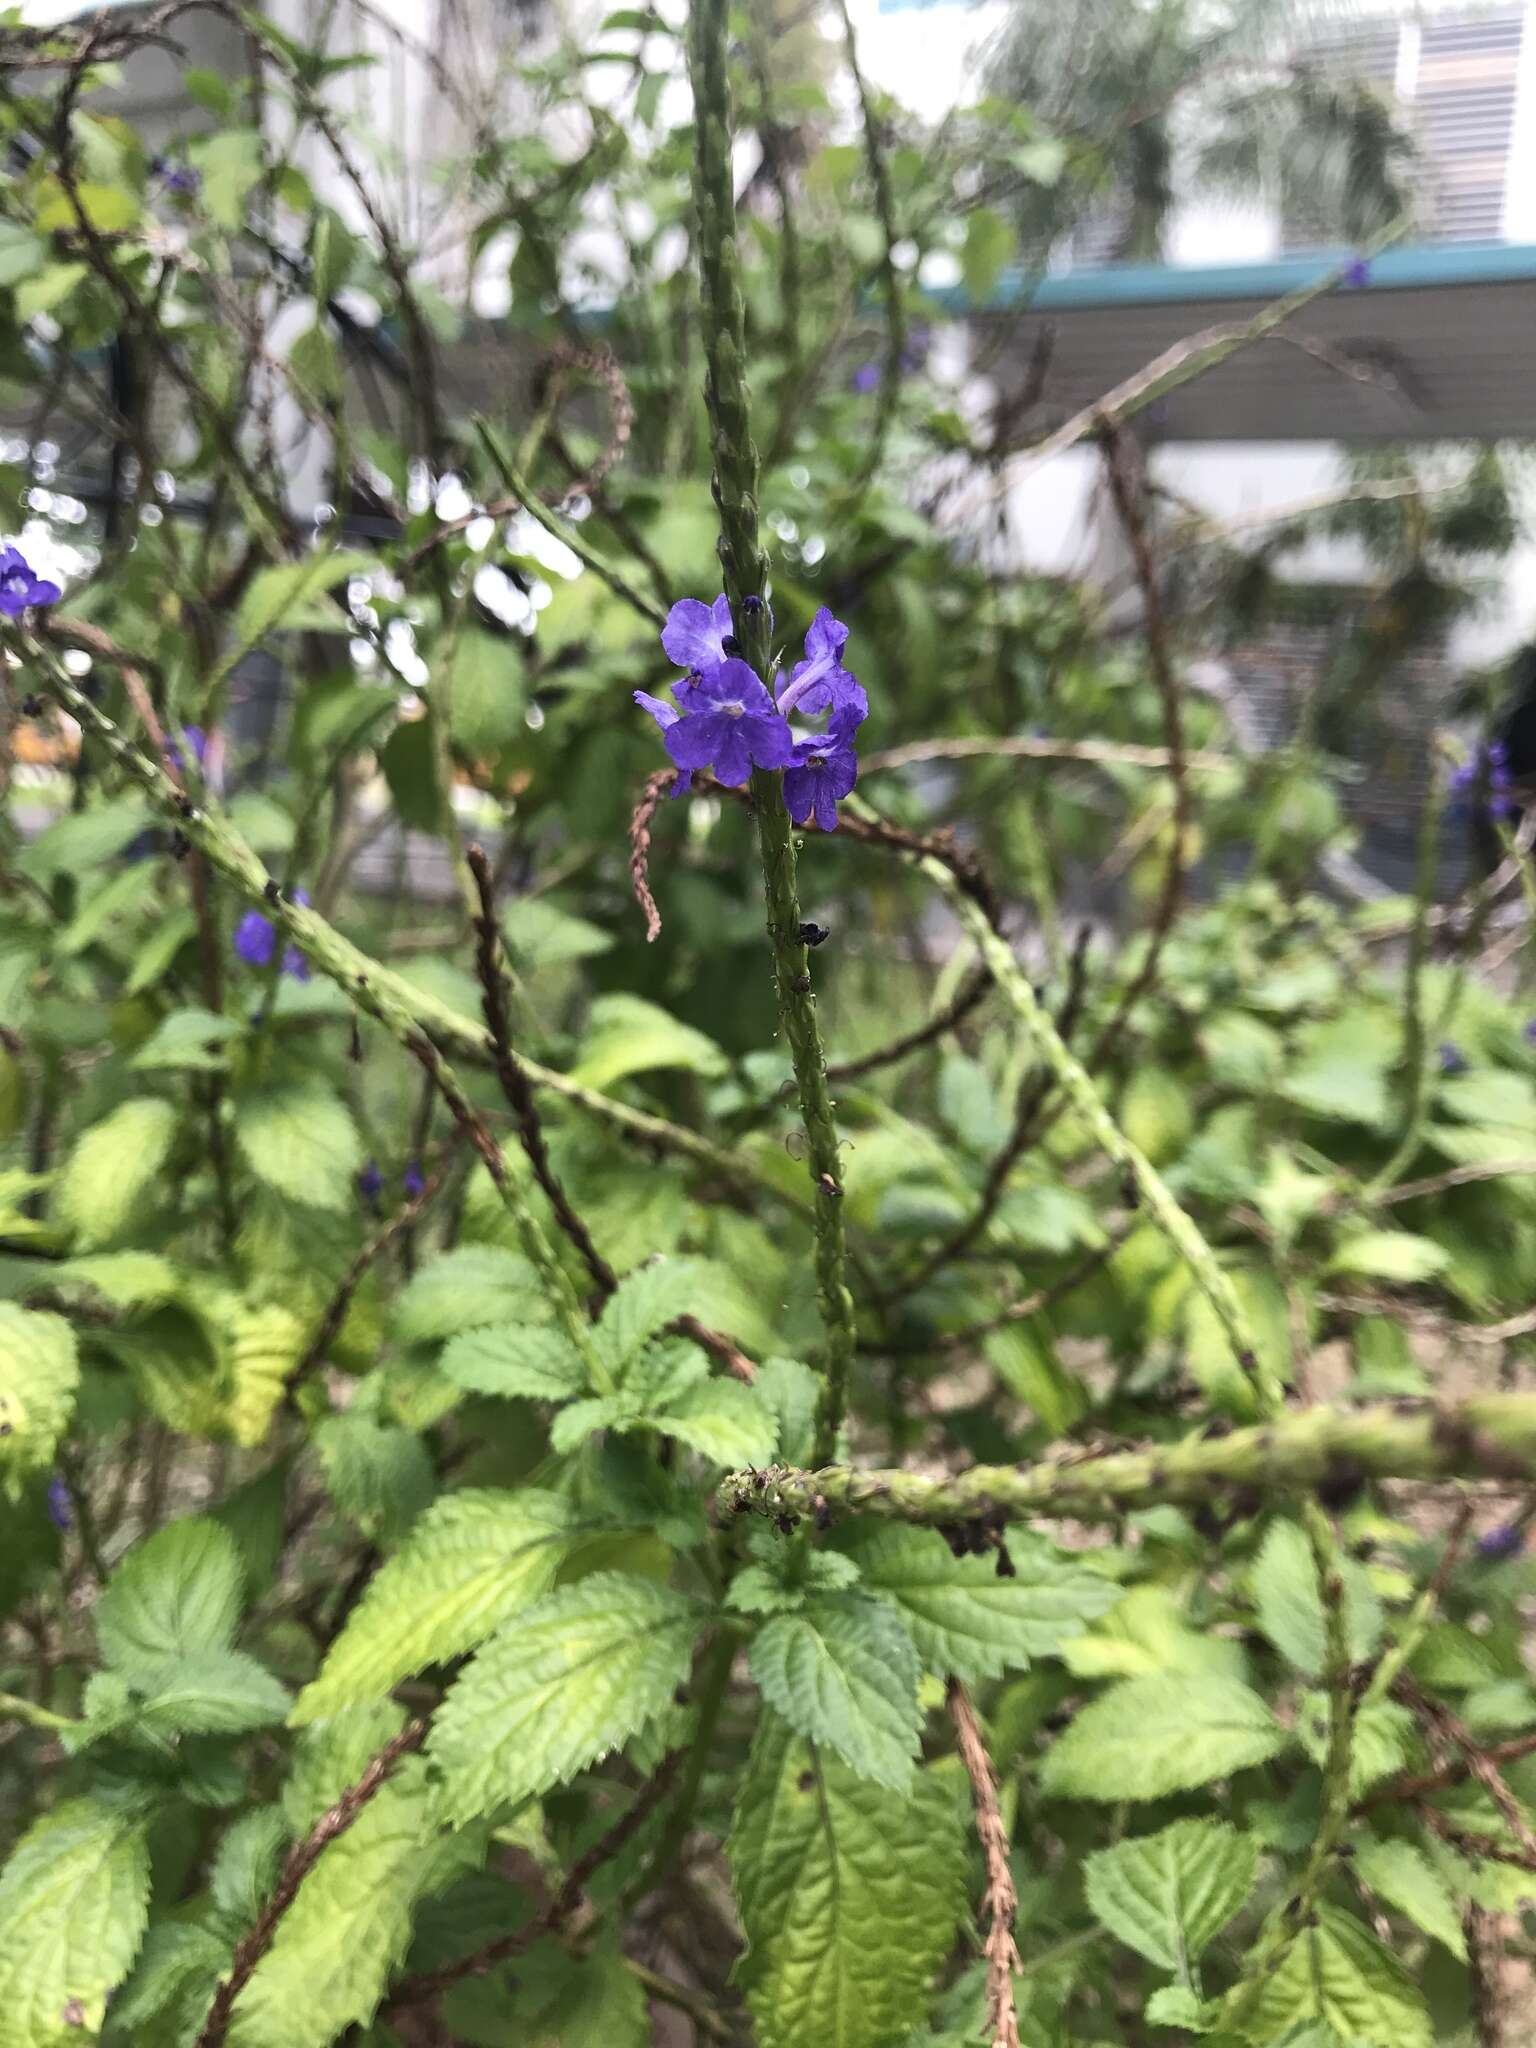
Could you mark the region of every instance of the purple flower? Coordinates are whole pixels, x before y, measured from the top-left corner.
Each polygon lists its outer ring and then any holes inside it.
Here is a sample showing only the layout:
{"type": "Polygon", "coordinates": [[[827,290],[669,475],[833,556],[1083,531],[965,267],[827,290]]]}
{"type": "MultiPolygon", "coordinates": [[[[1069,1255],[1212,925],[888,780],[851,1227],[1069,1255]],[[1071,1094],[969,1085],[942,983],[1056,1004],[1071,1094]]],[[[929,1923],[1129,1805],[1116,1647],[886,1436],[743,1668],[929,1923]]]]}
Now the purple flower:
{"type": "Polygon", "coordinates": [[[72,1526],[74,1517],[72,1497],[66,1482],[61,1474],[55,1472],[48,1482],[46,1497],[47,1512],[51,1520],[59,1530],[66,1531],[72,1526]]]}
{"type": "Polygon", "coordinates": [[[907,339],[901,358],[902,369],[908,373],[921,369],[926,361],[932,338],[931,329],[928,325],[920,323],[912,329],[907,339]]]}
{"type": "Polygon", "coordinates": [[[18,548],[8,544],[0,548],[0,613],[13,618],[29,607],[53,604],[62,592],[57,583],[38,577],[18,548]]]}
{"type": "Polygon", "coordinates": [[[1527,1044],[1536,1047],[1536,1016],[1527,1021],[1523,1028],[1523,1035],[1527,1044]]]}
{"type": "Polygon", "coordinates": [[[672,606],[661,635],[663,649],[679,668],[705,676],[710,675],[737,652],[729,601],[723,594],[709,606],[696,599],[680,600],[672,606]]]}
{"type": "Polygon", "coordinates": [[[854,372],[851,379],[853,391],[865,395],[872,393],[878,388],[881,381],[881,367],[876,361],[869,361],[860,365],[854,372]]]}
{"type": "Polygon", "coordinates": [[[359,1196],[370,1205],[376,1203],[383,1189],[384,1183],[383,1175],[376,1161],[370,1158],[356,1177],[356,1185],[359,1196]]]}
{"type": "Polygon", "coordinates": [[[1499,1525],[1483,1534],[1478,1540],[1477,1549],[1481,1559],[1491,1562],[1506,1561],[1520,1554],[1525,1543],[1525,1529],[1518,1524],[1507,1523],[1499,1525]]]}
{"type": "Polygon", "coordinates": [[[1469,1063],[1459,1047],[1454,1042],[1446,1041],[1438,1046],[1438,1058],[1441,1074],[1453,1077],[1466,1071],[1469,1063]]]}
{"type": "Polygon", "coordinates": [[[836,802],[850,793],[857,779],[857,760],[853,745],[853,728],[835,720],[829,733],[796,743],[793,762],[784,775],[784,802],[796,825],[805,825],[813,814],[820,829],[831,832],[837,828],[836,802]]]}
{"type": "Polygon", "coordinates": [[[1371,280],[1371,264],[1369,259],[1357,256],[1344,267],[1341,279],[1343,287],[1357,289],[1367,287],[1371,280]]]}
{"type": "Polygon", "coordinates": [[[167,738],[165,750],[168,761],[177,774],[184,772],[186,765],[186,755],[189,751],[200,770],[205,764],[208,743],[206,731],[199,726],[189,725],[182,728],[182,738],[185,743],[185,752],[182,744],[173,738],[167,738]]]}
{"type": "Polygon", "coordinates": [[[1505,742],[1496,741],[1481,743],[1470,759],[1451,773],[1449,788],[1456,800],[1452,806],[1453,814],[1465,816],[1471,811],[1478,795],[1482,796],[1490,816],[1496,819],[1512,819],[1519,815],[1521,807],[1516,797],[1505,742]]]}
{"type": "Polygon", "coordinates": [[[201,191],[202,176],[192,165],[164,155],[158,155],[152,159],[149,167],[152,175],[158,178],[167,191],[186,197],[194,197],[201,191]]]}
{"type": "Polygon", "coordinates": [[[777,713],[767,689],[746,662],[732,657],[689,688],[685,715],[663,730],[668,753],[680,769],[694,771],[712,767],[719,781],[732,788],[746,782],[753,766],[775,770],[789,765],[795,748],[786,719],[777,713]]]}
{"type": "Polygon", "coordinates": [[[426,1183],[419,1161],[412,1160],[405,1170],[402,1183],[405,1193],[409,1199],[414,1200],[424,1191],[426,1183]]]}
{"type": "MultiPolygon", "coordinates": [[[[276,930],[271,921],[258,911],[248,910],[236,926],[233,943],[236,957],[256,969],[270,967],[276,947],[276,930]]],[[[283,951],[281,972],[297,980],[306,981],[310,978],[309,963],[298,948],[290,946],[283,951]]],[[[309,894],[301,888],[293,892],[292,901],[303,908],[310,904],[309,894]]]]}
{"type": "Polygon", "coordinates": [[[841,666],[841,654],[849,635],[849,628],[834,618],[829,609],[822,607],[817,613],[805,637],[805,659],[795,665],[788,684],[778,693],[778,710],[787,717],[793,710],[809,716],[831,711],[835,717],[851,712],[854,726],[862,722],[868,713],[867,697],[855,678],[841,666]]]}

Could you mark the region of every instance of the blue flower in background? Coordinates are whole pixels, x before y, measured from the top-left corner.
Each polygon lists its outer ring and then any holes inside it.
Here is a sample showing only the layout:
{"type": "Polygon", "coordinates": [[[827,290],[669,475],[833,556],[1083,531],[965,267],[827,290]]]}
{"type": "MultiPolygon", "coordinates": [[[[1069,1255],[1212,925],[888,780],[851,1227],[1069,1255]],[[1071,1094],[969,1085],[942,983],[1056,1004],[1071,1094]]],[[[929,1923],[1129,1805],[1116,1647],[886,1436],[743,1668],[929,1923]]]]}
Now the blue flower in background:
{"type": "Polygon", "coordinates": [[[360,1197],[371,1205],[376,1203],[383,1189],[384,1183],[383,1175],[376,1161],[370,1158],[357,1175],[356,1182],[357,1191],[360,1197]]]}
{"type": "Polygon", "coordinates": [[[195,724],[182,727],[182,739],[167,738],[165,751],[170,764],[177,773],[185,772],[188,752],[200,770],[205,764],[208,741],[206,731],[195,724]]]}
{"type": "Polygon", "coordinates": [[[402,1183],[405,1193],[409,1199],[414,1200],[425,1190],[426,1181],[418,1160],[412,1160],[405,1170],[402,1183]]]}
{"type": "MultiPolygon", "coordinates": [[[[276,950],[277,933],[274,924],[260,912],[249,909],[236,926],[233,943],[236,956],[246,964],[258,969],[270,967],[276,950]]],[[[310,978],[309,964],[298,948],[290,946],[284,950],[281,972],[297,980],[306,981],[310,978]]],[[[292,901],[303,908],[310,904],[310,896],[302,888],[293,892],[292,901]]]]}
{"type": "Polygon", "coordinates": [[[1449,784],[1453,815],[1468,816],[1481,795],[1492,818],[1506,820],[1518,817],[1521,807],[1514,793],[1514,782],[1509,768],[1507,748],[1501,740],[1481,743],[1472,756],[1452,773],[1449,784]]]}
{"type": "Polygon", "coordinates": [[[1498,1526],[1482,1535],[1478,1540],[1477,1549],[1481,1559],[1491,1562],[1506,1561],[1520,1554],[1525,1543],[1525,1529],[1517,1524],[1507,1523],[1498,1526]]]}
{"type": "Polygon", "coordinates": [[[159,180],[166,191],[184,197],[194,197],[201,191],[202,179],[200,172],[191,165],[172,157],[161,154],[151,159],[149,168],[152,175],[159,180]]]}
{"type": "Polygon", "coordinates": [[[689,687],[684,715],[664,730],[665,747],[678,767],[690,771],[712,768],[719,781],[732,788],[746,782],[754,766],[771,770],[790,765],[794,745],[786,719],[779,715],[765,686],[746,662],[732,657],[689,687]]]}
{"type": "Polygon", "coordinates": [[[1341,280],[1344,287],[1357,289],[1367,287],[1371,281],[1371,264],[1369,259],[1357,256],[1344,267],[1341,280]]]}
{"type": "Polygon", "coordinates": [[[66,1531],[72,1526],[74,1518],[72,1497],[66,1482],[61,1474],[55,1472],[49,1480],[46,1496],[47,1511],[51,1520],[59,1530],[66,1531]]]}
{"type": "Polygon", "coordinates": [[[1527,1021],[1523,1028],[1523,1035],[1527,1044],[1536,1047],[1536,1016],[1527,1021]]]}
{"type": "Polygon", "coordinates": [[[38,577],[19,549],[8,544],[0,548],[0,613],[12,618],[31,607],[49,605],[57,601],[62,591],[57,583],[38,577]]]}
{"type": "Polygon", "coordinates": [[[853,390],[862,395],[868,395],[877,390],[881,381],[881,369],[876,361],[869,361],[862,364],[854,371],[850,381],[853,390]]]}
{"type": "Polygon", "coordinates": [[[1438,1060],[1441,1073],[1447,1076],[1455,1076],[1467,1071],[1469,1063],[1461,1050],[1454,1042],[1446,1041],[1438,1046],[1438,1060]]]}

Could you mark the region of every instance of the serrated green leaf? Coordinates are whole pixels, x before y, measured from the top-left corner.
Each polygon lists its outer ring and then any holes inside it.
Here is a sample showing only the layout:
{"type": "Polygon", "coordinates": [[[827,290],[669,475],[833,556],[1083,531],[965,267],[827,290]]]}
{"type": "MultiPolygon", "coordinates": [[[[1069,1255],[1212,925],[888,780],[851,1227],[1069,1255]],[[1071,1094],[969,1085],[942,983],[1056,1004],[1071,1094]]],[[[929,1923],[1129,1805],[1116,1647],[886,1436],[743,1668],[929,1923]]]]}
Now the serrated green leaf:
{"type": "MultiPolygon", "coordinates": [[[[1313,1552],[1303,1529],[1294,1521],[1277,1519],[1270,1527],[1252,1568],[1251,1581],[1260,1629],[1298,1671],[1315,1676],[1322,1671],[1326,1658],[1326,1622],[1313,1552]]],[[[1381,1607],[1362,1568],[1353,1559],[1342,1560],[1345,1628],[1352,1662],[1368,1658],[1380,1639],[1383,1622],[1381,1607]]]]}
{"type": "Polygon", "coordinates": [[[738,1791],[728,1851],[748,1947],[737,1972],[761,2048],[882,2048],[906,2038],[925,2006],[931,1979],[951,1947],[964,1899],[965,1845],[962,1817],[952,1788],[920,1771],[906,1796],[859,1777],[835,1756],[799,1738],[775,1715],[767,1712],[759,1725],[746,1775],[738,1791]]]}
{"type": "Polygon", "coordinates": [[[865,1588],[892,1601],[903,1615],[924,1670],[974,1683],[1001,1676],[1008,1669],[1027,1669],[1033,1657],[1052,1653],[1065,1638],[1075,1636],[1121,1601],[1122,1589],[1111,1581],[1081,1568],[1046,1544],[1023,1536],[1011,1553],[1016,1576],[999,1577],[991,1557],[957,1557],[937,1531],[894,1525],[861,1529],[843,1546],[858,1564],[865,1588]]]}
{"type": "Polygon", "coordinates": [[[319,1675],[301,1694],[291,1717],[297,1726],[334,1714],[346,1705],[386,1693],[402,1679],[427,1666],[476,1649],[522,1609],[547,1592],[578,1527],[571,1503],[555,1494],[527,1489],[514,1493],[468,1490],[443,1496],[420,1517],[405,1544],[376,1574],[327,1656],[319,1675]]]}
{"type": "Polygon", "coordinates": [[[692,1600],[651,1580],[604,1571],[549,1595],[508,1624],[475,1657],[448,1694],[434,1721],[428,1749],[443,1778],[443,1812],[455,1824],[565,1781],[622,1743],[665,1709],[687,1673],[693,1639],[703,1615],[692,1600]]]}
{"type": "Polygon", "coordinates": [[[726,1072],[726,1056],[715,1042],[654,1004],[625,992],[601,995],[592,1005],[589,1027],[571,1078],[590,1088],[605,1090],[628,1075],[661,1069],[683,1069],[713,1078],[726,1072]]]}
{"type": "Polygon", "coordinates": [[[53,1212],[86,1248],[105,1245],[143,1218],[147,1191],[161,1173],[175,1139],[178,1116],[172,1104],[148,1097],[130,1100],[84,1132],[67,1158],[54,1191],[53,1212]]]}
{"type": "Polygon", "coordinates": [[[272,1889],[292,1834],[281,1806],[273,1804],[248,1811],[232,1823],[221,1840],[210,1877],[210,1895],[215,1906],[242,1927],[250,1926],[272,1889]]]}
{"type": "Polygon", "coordinates": [[[1123,1840],[1089,1856],[1084,1866],[1085,1893],[1094,1916],[1121,1940],[1157,1966],[1184,1978],[1200,1953],[1248,1899],[1253,1887],[1258,1861],[1258,1842],[1217,1819],[1184,1819],[1148,1836],[1123,1840]]]}
{"type": "Polygon", "coordinates": [[[776,1616],[761,1628],[748,1651],[751,1674],[768,1702],[794,1731],[836,1750],[858,1774],[900,1791],[910,1784],[922,1721],[916,1695],[919,1665],[910,1634],[893,1606],[851,1592],[822,1596],[798,1612],[776,1616]]]}
{"type": "Polygon", "coordinates": [[[1341,1242],[1326,1265],[1326,1270],[1345,1272],[1390,1283],[1412,1285],[1428,1280],[1444,1270],[1451,1257],[1448,1249],[1429,1238],[1402,1231],[1369,1230],[1353,1234],[1341,1242]]]}
{"type": "Polygon", "coordinates": [[[179,1285],[177,1272],[167,1259],[155,1253],[128,1250],[86,1254],[60,1262],[50,1275],[56,1289],[78,1290],[112,1307],[124,1310],[140,1310],[161,1306],[173,1298],[179,1285]]]}
{"type": "Polygon", "coordinates": [[[591,1952],[578,1958],[554,1940],[538,1943],[519,1962],[509,2038],[529,2042],[559,2042],[559,2048],[647,2048],[653,2038],[644,1990],[638,1978],[627,1968],[614,1932],[601,1933],[591,1952]]]}
{"type": "Polygon", "coordinates": [[[782,1462],[794,1465],[807,1464],[813,1454],[814,1427],[821,1382],[809,1366],[793,1358],[774,1356],[762,1361],[753,1385],[758,1396],[775,1418],[777,1434],[776,1455],[782,1462]]]}
{"type": "Polygon", "coordinates": [[[0,2048],[63,2048],[93,2038],[101,2024],[106,1994],[126,1976],[143,1938],[148,1909],[149,1861],[143,1814],[83,1797],[61,1803],[33,1824],[0,1874],[0,2048]]]}
{"type": "Polygon", "coordinates": [[[154,2041],[157,2048],[193,2048],[219,1980],[229,1966],[234,1942],[209,1927],[187,1921],[162,1921],[149,1929],[131,1977],[112,2000],[110,2038],[114,2042],[154,2041]]]}
{"type": "Polygon", "coordinates": [[[272,1944],[234,2006],[228,2048],[324,2048],[352,2024],[367,2023],[409,1943],[414,1902],[442,1868],[434,1837],[433,1797],[418,1759],[409,1759],[363,1808],[350,1828],[324,1850],[279,1924],[272,1944]]]}
{"type": "Polygon", "coordinates": [[[594,1336],[602,1362],[616,1376],[621,1376],[657,1334],[680,1317],[691,1314],[708,1324],[725,1303],[727,1316],[738,1289],[729,1273],[708,1261],[695,1258],[661,1258],[625,1276],[603,1308],[594,1336]]]}
{"type": "Polygon", "coordinates": [[[387,1548],[400,1541],[434,1496],[436,1483],[430,1455],[419,1434],[400,1426],[378,1423],[366,1415],[351,1412],[325,1418],[316,1428],[313,1439],[330,1494],[340,1509],[369,1537],[387,1548]]]}
{"type": "Polygon", "coordinates": [[[255,1304],[242,1301],[232,1304],[222,1319],[222,1357],[228,1388],[227,1423],[237,1445],[250,1449],[265,1441],[289,1379],[305,1352],[308,1327],[292,1309],[275,1303],[255,1304]]]}
{"type": "Polygon", "coordinates": [[[586,1365],[571,1339],[556,1328],[517,1322],[460,1332],[446,1344],[437,1364],[446,1377],[458,1385],[476,1393],[559,1402],[583,1393],[587,1385],[586,1365]]]}
{"type": "Polygon", "coordinates": [[[240,1651],[207,1649],[167,1660],[158,1670],[145,1664],[134,1666],[134,1687],[142,1696],[136,1718],[149,1727],[176,1733],[238,1734],[283,1723],[290,1707],[287,1689],[255,1659],[240,1651]]]}
{"type": "Polygon", "coordinates": [[[547,897],[518,897],[502,914],[502,928],[513,962],[520,972],[546,970],[611,951],[614,938],[598,926],[550,902],[547,897]]]}
{"type": "Polygon", "coordinates": [[[106,1663],[129,1675],[161,1673],[168,1659],[231,1648],[240,1614],[243,1586],[238,1551],[227,1531],[211,1520],[188,1518],[153,1533],[136,1544],[115,1567],[96,1604],[94,1617],[99,1648],[106,1663]]]}
{"type": "Polygon", "coordinates": [[[765,1464],[772,1455],[776,1438],[776,1423],[751,1387],[734,1380],[717,1377],[702,1380],[671,1399],[651,1417],[656,1430],[677,1439],[716,1464],[731,1467],[765,1464]]]}
{"type": "Polygon", "coordinates": [[[454,747],[472,757],[490,756],[526,732],[526,687],[524,659],[513,635],[469,626],[461,631],[453,648],[451,666],[450,727],[454,747]]]}
{"type": "Polygon", "coordinates": [[[1328,2026],[1352,2048],[1433,2048],[1434,2037],[1427,2009],[1404,1965],[1350,1914],[1325,1903],[1318,1908],[1314,1921],[1296,1937],[1277,1968],[1268,1974],[1245,2026],[1246,2037],[1259,2048],[1290,2038],[1290,2031],[1313,2021],[1328,2026]]]}
{"type": "Polygon", "coordinates": [[[60,1316],[24,1310],[8,1302],[0,1302],[0,1479],[49,1468],[58,1442],[69,1424],[79,1379],[74,1332],[60,1316]]]}
{"type": "Polygon", "coordinates": [[[1285,1748],[1288,1737],[1262,1697],[1237,1680],[1213,1675],[1187,1678],[1158,1676],[1129,1679],[1085,1706],[1046,1756],[1041,1779],[1044,1790],[1054,1795],[1101,1801],[1148,1800],[1195,1787],[1267,1761],[1285,1748]]]}
{"type": "Polygon", "coordinates": [[[1208,2005],[1185,1985],[1160,1986],[1148,1999],[1144,2015],[1151,2024],[1166,2027],[1181,2027],[1197,2033],[1210,2033],[1219,2025],[1216,2008],[1208,2005]]]}
{"type": "Polygon", "coordinates": [[[546,1314],[536,1276],[528,1262],[515,1253],[491,1245],[465,1245],[425,1261],[398,1298],[395,1306],[394,1334],[403,1346],[419,1345],[487,1326],[544,1321],[546,1314]]]}
{"type": "Polygon", "coordinates": [[[167,1015],[128,1062],[135,1071],[167,1069],[183,1071],[222,1072],[229,1064],[223,1048],[245,1030],[240,1019],[194,1007],[176,1010],[167,1015]]]}
{"type": "Polygon", "coordinates": [[[284,1088],[244,1098],[237,1104],[235,1126],[239,1147],[254,1175],[285,1198],[319,1209],[340,1210],[354,1198],[354,1178],[362,1162],[362,1145],[352,1117],[341,1098],[325,1087],[312,1085],[284,1088]]]}
{"type": "Polygon", "coordinates": [[[1464,1962],[1468,1956],[1461,1917],[1444,1879],[1421,1849],[1401,1838],[1354,1840],[1355,1858],[1351,1868],[1365,1886],[1464,1962]]]}

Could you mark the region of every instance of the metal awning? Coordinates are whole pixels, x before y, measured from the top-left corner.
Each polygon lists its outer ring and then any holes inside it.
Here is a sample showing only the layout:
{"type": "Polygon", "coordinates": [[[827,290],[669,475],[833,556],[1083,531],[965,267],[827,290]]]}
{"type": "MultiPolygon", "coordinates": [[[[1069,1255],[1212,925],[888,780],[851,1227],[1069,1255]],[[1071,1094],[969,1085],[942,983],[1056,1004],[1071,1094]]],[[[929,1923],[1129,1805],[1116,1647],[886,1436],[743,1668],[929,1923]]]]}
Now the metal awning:
{"type": "MultiPolygon", "coordinates": [[[[1153,416],[1160,438],[1188,442],[1536,438],[1536,244],[1402,246],[1372,258],[1365,283],[1344,285],[1303,306],[1276,332],[1157,400],[1153,416]]],[[[1321,251],[1307,256],[1233,266],[1125,265],[1075,271],[1034,281],[1006,277],[986,309],[976,312],[959,292],[936,295],[954,312],[965,312],[992,345],[991,369],[1005,390],[1021,388],[1038,371],[1047,330],[1050,350],[1034,418],[1053,424],[1090,404],[1187,336],[1248,321],[1273,303],[1350,265],[1351,251],[1321,251]]]]}

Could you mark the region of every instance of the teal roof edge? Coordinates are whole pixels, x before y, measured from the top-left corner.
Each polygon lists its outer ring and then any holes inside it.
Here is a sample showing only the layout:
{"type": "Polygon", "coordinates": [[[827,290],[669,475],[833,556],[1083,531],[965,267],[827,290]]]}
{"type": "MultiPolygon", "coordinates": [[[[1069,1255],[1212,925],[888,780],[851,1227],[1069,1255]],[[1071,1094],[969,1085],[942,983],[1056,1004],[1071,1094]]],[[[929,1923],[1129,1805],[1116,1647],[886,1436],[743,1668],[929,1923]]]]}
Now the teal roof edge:
{"type": "MultiPolygon", "coordinates": [[[[1025,305],[1042,313],[1119,308],[1167,303],[1276,299],[1317,282],[1357,261],[1357,251],[1324,250],[1247,264],[1200,265],[1126,264],[1062,272],[1033,281],[1024,270],[1006,271],[984,305],[977,307],[961,285],[929,291],[926,296],[956,314],[1023,309],[1025,305]]],[[[1418,245],[1391,249],[1369,259],[1367,281],[1340,288],[1360,292],[1536,281],[1536,243],[1418,245]]]]}

